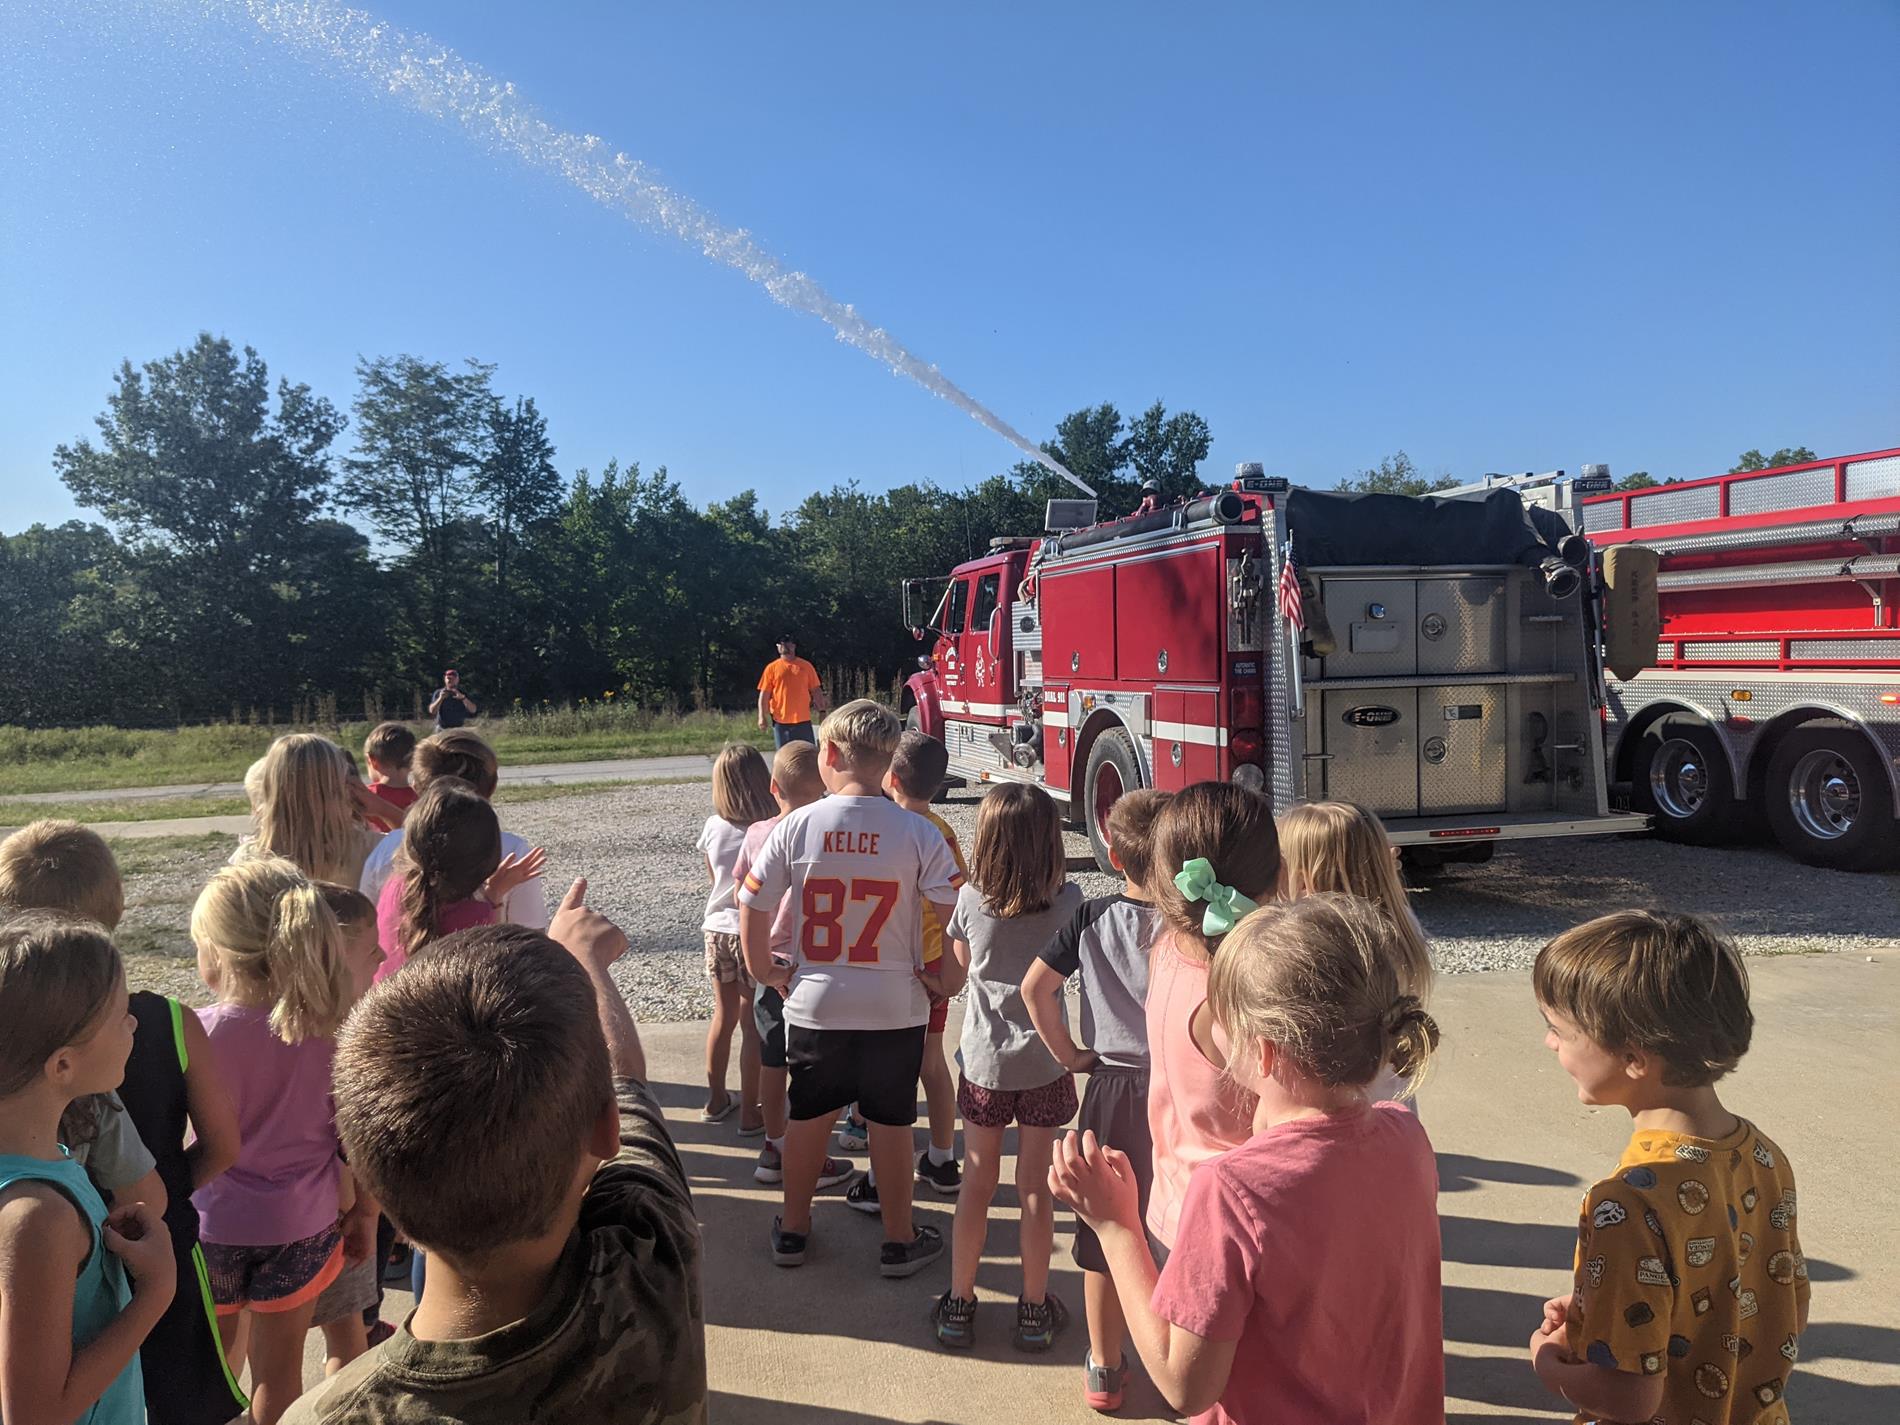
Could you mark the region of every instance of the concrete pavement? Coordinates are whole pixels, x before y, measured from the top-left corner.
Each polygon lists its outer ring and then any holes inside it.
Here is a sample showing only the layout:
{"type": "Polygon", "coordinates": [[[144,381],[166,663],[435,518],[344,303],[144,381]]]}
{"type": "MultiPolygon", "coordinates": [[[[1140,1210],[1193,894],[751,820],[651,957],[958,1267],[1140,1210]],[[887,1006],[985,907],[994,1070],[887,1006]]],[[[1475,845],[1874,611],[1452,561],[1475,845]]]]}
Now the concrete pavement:
{"type": "MultiPolygon", "coordinates": [[[[1048,1358],[1022,1357],[1007,1343],[1016,1288],[1014,1189],[1000,1189],[981,1275],[978,1349],[955,1357],[933,1344],[926,1312],[949,1278],[947,1260],[904,1282],[876,1275],[877,1222],[846,1209],[836,1189],[819,1204],[809,1262],[793,1272],[772,1267],[764,1243],[776,1196],[750,1179],[757,1141],[738,1139],[733,1121],[701,1125],[703,1023],[643,1027],[652,1075],[691,1178],[705,1233],[704,1279],[713,1420],[724,1425],[867,1425],[871,1422],[1097,1421],[1081,1402],[1081,1281],[1066,1257],[1067,1213],[1060,1215],[1053,1285],[1076,1313],[1071,1329],[1048,1358]]],[[[1889,1425],[1900,1413],[1900,1156],[1900,1064],[1900,959],[1819,956],[1750,960],[1757,1025],[1753,1051],[1723,1091],[1730,1108],[1759,1121],[1792,1157],[1800,1181],[1802,1238],[1814,1284],[1812,1318],[1788,1397],[1794,1420],[1809,1425],[1889,1425]]],[[[1449,1422],[1569,1420],[1531,1376],[1524,1349],[1544,1299],[1567,1290],[1578,1201],[1589,1180],[1613,1166],[1629,1134],[1622,1113],[1583,1108],[1547,1050],[1524,972],[1444,978],[1433,1000],[1445,1042],[1419,1109],[1440,1156],[1449,1422]]],[[[1153,1387],[1137,1377],[1119,1419],[1167,1419],[1153,1387]]],[[[919,1217],[951,1234],[951,1201],[924,1194],[919,1217]]]]}
{"type": "MultiPolygon", "coordinates": [[[[710,774],[711,757],[701,754],[670,756],[502,766],[498,777],[504,785],[556,785],[587,781],[639,781],[710,774]]],[[[0,801],[23,804],[115,800],[156,800],[195,796],[237,796],[243,793],[242,782],[199,783],[117,788],[83,791],[64,791],[9,795],[0,801]]]]}

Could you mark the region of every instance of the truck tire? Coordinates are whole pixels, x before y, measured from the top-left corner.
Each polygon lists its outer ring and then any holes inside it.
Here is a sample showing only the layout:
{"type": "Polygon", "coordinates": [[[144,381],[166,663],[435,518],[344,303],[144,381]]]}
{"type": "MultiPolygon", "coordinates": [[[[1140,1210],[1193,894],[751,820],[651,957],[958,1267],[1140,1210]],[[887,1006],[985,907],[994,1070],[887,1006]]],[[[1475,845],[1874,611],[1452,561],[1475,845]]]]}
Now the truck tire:
{"type": "Polygon", "coordinates": [[[1087,761],[1081,793],[1082,818],[1097,865],[1106,874],[1117,875],[1109,858],[1106,830],[1106,821],[1114,801],[1124,792],[1142,787],[1138,760],[1132,740],[1126,730],[1115,728],[1099,734],[1092,746],[1087,761]]]}
{"type": "MultiPolygon", "coordinates": [[[[923,727],[920,707],[914,702],[906,713],[904,723],[906,731],[923,732],[923,727]]],[[[932,803],[940,803],[947,800],[948,789],[952,783],[952,779],[946,778],[928,798],[932,803]]]]}
{"type": "Polygon", "coordinates": [[[1900,860],[1900,825],[1896,824],[1891,786],[1879,757],[1861,734],[1849,728],[1811,727],[1795,729],[1784,739],[1770,760],[1765,793],[1766,814],[1777,839],[1793,857],[1807,864],[1851,870],[1875,869],[1900,860]]]}
{"type": "Polygon", "coordinates": [[[1701,724],[1665,721],[1647,730],[1638,746],[1632,769],[1631,799],[1635,809],[1653,816],[1656,831],[1666,839],[1694,845],[1718,845],[1734,836],[1742,808],[1735,802],[1732,773],[1725,752],[1712,731],[1701,724]]]}

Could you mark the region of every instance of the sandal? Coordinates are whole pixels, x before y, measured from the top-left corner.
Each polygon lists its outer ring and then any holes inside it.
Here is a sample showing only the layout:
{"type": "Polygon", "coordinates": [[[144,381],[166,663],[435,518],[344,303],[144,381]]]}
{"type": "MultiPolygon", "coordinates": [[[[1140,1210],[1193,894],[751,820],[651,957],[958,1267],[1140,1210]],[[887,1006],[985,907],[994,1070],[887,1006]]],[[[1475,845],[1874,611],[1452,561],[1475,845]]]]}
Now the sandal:
{"type": "Polygon", "coordinates": [[[738,1110],[739,1103],[736,1097],[729,1095],[723,1107],[717,1110],[703,1110],[700,1116],[700,1122],[708,1124],[714,1124],[722,1122],[738,1110]]]}

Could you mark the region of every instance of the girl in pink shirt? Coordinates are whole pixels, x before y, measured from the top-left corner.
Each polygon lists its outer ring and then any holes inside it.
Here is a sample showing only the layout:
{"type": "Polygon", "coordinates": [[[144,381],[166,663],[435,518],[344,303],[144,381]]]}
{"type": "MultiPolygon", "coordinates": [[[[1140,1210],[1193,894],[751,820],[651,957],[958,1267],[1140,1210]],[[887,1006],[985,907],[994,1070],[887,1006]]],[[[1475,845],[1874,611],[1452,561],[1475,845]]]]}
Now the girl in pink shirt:
{"type": "Polygon", "coordinates": [[[1145,1009],[1151,1058],[1148,1110],[1155,1168],[1146,1226],[1165,1250],[1174,1247],[1179,1210],[1194,1166],[1247,1140],[1253,1107],[1245,1091],[1221,1076],[1207,1005],[1208,968],[1223,937],[1243,915],[1274,893],[1280,874],[1280,853],[1271,806],[1263,796],[1230,784],[1209,782],[1192,785],[1173,797],[1156,824],[1152,896],[1167,926],[1153,948],[1145,1009]]]}
{"type": "Polygon", "coordinates": [[[1436,1163],[1418,1118],[1394,1103],[1371,1103],[1367,1088],[1388,1064],[1414,1081],[1438,1044],[1437,1027],[1394,972],[1396,926],[1375,904],[1324,892],[1251,915],[1222,943],[1208,979],[1212,1013],[1229,1048],[1227,1074],[1252,1095],[1251,1138],[1196,1170],[1181,1208],[1175,1248],[1159,1273],[1139,1224],[1136,1179],[1125,1154],[1071,1133],[1057,1151],[1051,1188],[1097,1232],[1136,1348],[1167,1401],[1201,1425],[1415,1425],[1445,1418],[1436,1163]]]}
{"type": "Polygon", "coordinates": [[[427,944],[463,928],[494,923],[509,891],[540,875],[545,856],[539,847],[520,857],[502,855],[500,826],[490,803],[467,783],[453,777],[433,779],[408,813],[394,874],[382,885],[377,904],[377,933],[385,959],[374,975],[378,983],[396,972],[427,944]]]}

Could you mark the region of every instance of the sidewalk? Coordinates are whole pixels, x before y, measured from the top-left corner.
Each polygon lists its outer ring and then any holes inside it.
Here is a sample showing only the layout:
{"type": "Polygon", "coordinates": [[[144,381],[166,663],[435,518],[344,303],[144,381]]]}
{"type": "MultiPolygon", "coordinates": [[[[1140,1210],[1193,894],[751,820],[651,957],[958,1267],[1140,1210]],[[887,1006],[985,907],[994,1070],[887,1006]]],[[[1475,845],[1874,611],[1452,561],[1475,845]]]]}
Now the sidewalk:
{"type": "MultiPolygon", "coordinates": [[[[513,766],[504,765],[498,774],[502,785],[556,785],[588,781],[637,781],[709,775],[712,759],[704,754],[682,755],[513,766]]],[[[242,782],[218,782],[76,791],[43,792],[5,796],[0,802],[25,804],[84,801],[164,799],[192,796],[242,796],[242,782]]]]}
{"type": "MultiPolygon", "coordinates": [[[[756,1141],[736,1138],[735,1123],[701,1125],[703,1023],[643,1028],[653,1079],[686,1164],[703,1222],[711,1418],[720,1425],[868,1425],[873,1422],[1099,1421],[1081,1402],[1081,1282],[1066,1255],[1067,1213],[1060,1214],[1053,1284],[1075,1313],[1071,1328],[1048,1358],[1023,1357],[1007,1344],[1016,1283],[1013,1187],[1000,1190],[980,1278],[979,1348],[954,1357],[933,1344],[926,1312],[948,1279],[947,1260],[904,1282],[876,1276],[877,1223],[844,1208],[836,1189],[820,1202],[808,1265],[791,1272],[770,1265],[764,1244],[776,1194],[751,1182],[756,1141]]],[[[1887,1425],[1900,1416],[1900,1188],[1891,1168],[1899,1153],[1900,959],[1818,956],[1750,960],[1757,1024],[1754,1049],[1724,1090],[1730,1106],[1758,1120],[1792,1157],[1799,1175],[1801,1235],[1814,1286],[1811,1320],[1788,1396],[1794,1420],[1822,1425],[1887,1425]]],[[[1570,1420],[1531,1376],[1524,1349],[1544,1299],[1568,1289],[1577,1205],[1589,1179],[1613,1166],[1628,1136],[1621,1112],[1583,1108],[1544,1044],[1526,973],[1446,977],[1434,997],[1445,1044],[1419,1109],[1439,1151],[1449,1422],[1570,1420]]],[[[1166,1419],[1153,1387],[1135,1378],[1120,1419],[1166,1419]]],[[[918,1217],[951,1234],[951,1201],[925,1193],[918,1217]]]]}

